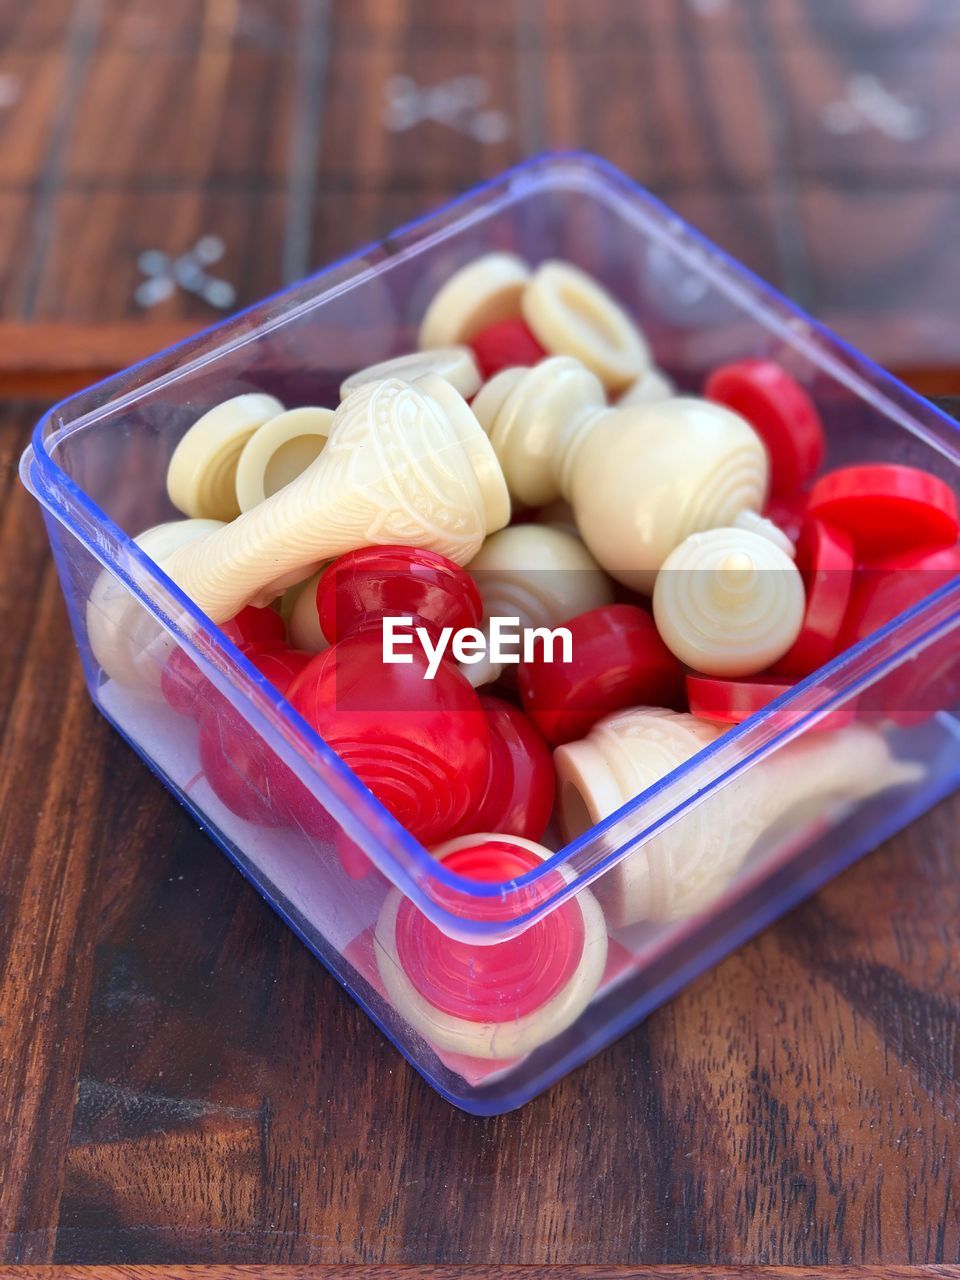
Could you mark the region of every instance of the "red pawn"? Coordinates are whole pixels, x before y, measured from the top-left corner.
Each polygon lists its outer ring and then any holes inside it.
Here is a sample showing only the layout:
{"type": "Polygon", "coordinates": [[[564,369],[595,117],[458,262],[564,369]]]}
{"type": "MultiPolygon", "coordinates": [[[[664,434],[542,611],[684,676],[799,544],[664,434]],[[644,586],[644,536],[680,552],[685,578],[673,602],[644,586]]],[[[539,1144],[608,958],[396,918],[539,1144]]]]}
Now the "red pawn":
{"type": "Polygon", "coordinates": [[[402,546],[367,547],[345,554],[330,565],[317,584],[317,604],[321,629],[331,644],[366,627],[379,627],[384,617],[411,616],[414,626],[425,626],[434,640],[445,626],[456,630],[479,626],[483,611],[482,600],[474,580],[459,566],[437,552],[402,546]]]}
{"type": "Polygon", "coordinates": [[[772,495],[788,496],[800,489],[819,471],[825,452],[825,437],[822,423],[816,407],[806,390],[784,369],[772,360],[750,359],[719,367],[707,379],[704,396],[737,412],[751,424],[765,445],[770,461],[772,495]]]}
{"type": "Polygon", "coordinates": [[[811,491],[808,508],[809,514],[847,533],[852,540],[858,561],[871,563],[929,548],[952,547],[960,534],[960,516],[956,498],[950,487],[937,476],[919,469],[899,464],[863,464],[831,471],[820,478],[811,491]]]}
{"type": "Polygon", "coordinates": [[[555,796],[555,774],[550,750],[540,732],[522,711],[502,699],[490,696],[481,696],[479,700],[489,726],[491,746],[486,784],[478,804],[451,835],[479,832],[495,832],[540,842],[550,820],[555,796]]]}
{"type": "Polygon", "coordinates": [[[631,604],[612,604],[583,613],[563,624],[571,631],[572,662],[534,661],[520,665],[518,680],[524,708],[548,741],[556,746],[583,737],[599,719],[630,706],[676,707],[683,705],[683,669],[661,639],[651,615],[631,604]]]}
{"type": "Polygon", "coordinates": [[[796,546],[796,563],[804,582],[806,601],[803,625],[792,647],[775,665],[776,673],[804,677],[819,668],[839,652],[844,621],[853,583],[855,563],[852,541],[847,534],[816,519],[808,519],[802,527],[796,546]]]}
{"type": "Polygon", "coordinates": [[[314,658],[292,684],[287,696],[294,707],[396,818],[424,843],[441,839],[475,807],[485,785],[489,766],[490,733],[476,693],[455,665],[442,661],[433,679],[427,679],[428,659],[414,646],[407,664],[385,664],[380,631],[370,629],[347,637],[314,658]]]}
{"type": "Polygon", "coordinates": [[[246,606],[233,618],[222,624],[221,629],[236,646],[242,649],[247,646],[270,647],[283,644],[286,639],[286,629],[282,616],[272,608],[260,608],[253,606],[246,606]]]}
{"type": "Polygon", "coordinates": [[[484,379],[487,380],[507,367],[531,366],[544,359],[547,354],[525,322],[519,318],[511,318],[489,326],[473,338],[470,343],[484,379]]]}

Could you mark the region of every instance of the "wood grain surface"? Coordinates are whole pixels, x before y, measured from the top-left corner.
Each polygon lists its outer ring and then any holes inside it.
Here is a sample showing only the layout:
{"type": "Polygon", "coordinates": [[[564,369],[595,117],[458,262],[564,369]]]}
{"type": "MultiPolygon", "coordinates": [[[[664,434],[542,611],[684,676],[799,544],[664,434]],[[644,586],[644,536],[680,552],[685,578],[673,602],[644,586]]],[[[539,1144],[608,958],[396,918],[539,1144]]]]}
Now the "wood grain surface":
{"type": "Polygon", "coordinates": [[[87,1267],[83,1266],[11,1266],[4,1274],[15,1280],[691,1280],[692,1273],[699,1280],[820,1280],[827,1274],[831,1280],[959,1280],[960,1268],[951,1266],[883,1267],[836,1266],[825,1270],[787,1267],[697,1267],[695,1271],[683,1266],[645,1267],[623,1266],[430,1266],[413,1265],[331,1266],[239,1266],[213,1264],[209,1265],[87,1267]]]}
{"type": "Polygon", "coordinates": [[[591,1265],[566,1267],[493,1265],[487,1266],[356,1265],[258,1266],[213,1264],[208,1265],[86,1267],[82,1266],[12,1266],[3,1273],[12,1280],[692,1280],[693,1275],[698,1280],[820,1280],[827,1274],[831,1280],[959,1280],[960,1268],[951,1266],[882,1267],[836,1266],[828,1270],[785,1267],[697,1267],[695,1271],[683,1266],[648,1267],[591,1265]]]}
{"type": "Polygon", "coordinates": [[[843,1275],[896,1275],[893,1264],[944,1264],[916,1274],[951,1275],[960,1261],[960,805],[943,804],[720,966],[595,1060],[515,1115],[484,1121],[455,1112],[425,1086],[101,719],[87,700],[39,514],[16,480],[16,461],[40,412],[61,391],[256,298],[544,146],[584,145],[609,155],[748,262],[884,358],[918,370],[940,391],[960,387],[957,109],[960,8],[927,0],[530,0],[482,5],[445,0],[0,0],[0,1010],[0,1276],[270,1275],[264,1264],[327,1265],[318,1275],[378,1277],[515,1276],[538,1280],[563,1263],[589,1279],[635,1274],[633,1264],[686,1264],[685,1276],[814,1276],[829,1262],[843,1275]]]}

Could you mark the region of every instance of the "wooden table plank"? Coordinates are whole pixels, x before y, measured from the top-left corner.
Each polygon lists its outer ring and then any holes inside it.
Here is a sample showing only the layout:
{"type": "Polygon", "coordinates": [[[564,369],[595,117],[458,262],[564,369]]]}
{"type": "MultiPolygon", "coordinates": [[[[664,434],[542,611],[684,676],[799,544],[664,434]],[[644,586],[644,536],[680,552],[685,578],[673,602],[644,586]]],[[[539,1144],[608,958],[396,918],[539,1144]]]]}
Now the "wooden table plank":
{"type": "MultiPolygon", "coordinates": [[[[478,1267],[466,1266],[379,1265],[365,1266],[237,1266],[216,1264],[209,1266],[147,1266],[94,1267],[72,1266],[8,1267],[9,1280],[823,1280],[824,1270],[786,1267],[644,1267],[593,1265],[568,1267],[499,1265],[478,1267]]],[[[959,1280],[960,1268],[951,1266],[879,1267],[838,1266],[829,1270],[830,1280],[959,1280]]]]}

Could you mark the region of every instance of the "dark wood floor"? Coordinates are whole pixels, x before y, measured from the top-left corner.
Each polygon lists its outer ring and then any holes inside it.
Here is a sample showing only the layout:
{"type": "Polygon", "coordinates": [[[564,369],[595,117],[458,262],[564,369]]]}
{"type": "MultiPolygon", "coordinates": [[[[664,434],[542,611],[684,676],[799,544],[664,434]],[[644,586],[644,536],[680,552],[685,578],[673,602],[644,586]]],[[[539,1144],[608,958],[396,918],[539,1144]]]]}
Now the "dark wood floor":
{"type": "MultiPolygon", "coordinates": [[[[960,808],[944,804],[705,977],[621,1042],[516,1115],[483,1121],[454,1112],[419,1080],[102,721],[85,698],[39,516],[15,480],[16,459],[43,404],[38,390],[0,412],[0,805],[0,1258],[12,1263],[686,1263],[701,1276],[707,1263],[960,1263],[960,808]]],[[[608,155],[749,263],[886,361],[960,377],[960,76],[960,5],[918,0],[521,0],[513,3],[413,0],[0,0],[0,319],[6,323],[199,324],[271,290],[543,146],[585,146],[608,155]],[[171,280],[171,261],[198,250],[208,258],[199,296],[171,280]]]]}

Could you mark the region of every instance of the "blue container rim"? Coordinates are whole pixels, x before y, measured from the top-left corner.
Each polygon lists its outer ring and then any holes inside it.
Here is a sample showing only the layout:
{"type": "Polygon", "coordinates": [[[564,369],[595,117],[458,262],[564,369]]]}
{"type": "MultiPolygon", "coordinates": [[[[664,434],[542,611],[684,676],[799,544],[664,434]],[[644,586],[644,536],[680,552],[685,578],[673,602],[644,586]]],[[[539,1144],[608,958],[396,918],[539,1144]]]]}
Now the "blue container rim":
{"type": "Polygon", "coordinates": [[[64,471],[53,456],[58,444],[70,435],[332,299],[380,272],[392,260],[410,256],[519,196],[565,182],[622,203],[651,221],[647,229],[669,237],[671,250],[702,271],[760,321],[897,422],[954,461],[960,461],[960,425],[737,262],[608,161],[583,151],[540,153],[297,283],[57,403],[41,417],[21,460],[20,476],[28,489],[168,628],[224,691],[255,711],[255,720],[280,734],[290,762],[318,786],[318,796],[385,874],[445,930],[492,941],[522,930],[611,868],[636,847],[735,776],[823,718],[960,621],[960,575],[727,732],[524,876],[498,883],[469,881],[447,870],[383,808],[362,783],[219,630],[64,471]],[[517,911],[492,923],[449,912],[436,899],[442,889],[454,890],[461,901],[499,899],[517,911]],[[586,856],[615,826],[667,795],[655,818],[598,858],[586,856]],[[297,295],[354,265],[359,268],[330,287],[296,302],[297,295]],[[287,309],[248,332],[244,322],[287,299],[287,309]],[[58,428],[57,422],[80,401],[102,397],[97,406],[58,428]],[[559,871],[561,884],[553,893],[532,896],[529,890],[559,871]],[[114,400],[109,394],[132,381],[136,385],[114,400]],[[167,371],[150,377],[163,364],[167,371]]]}

